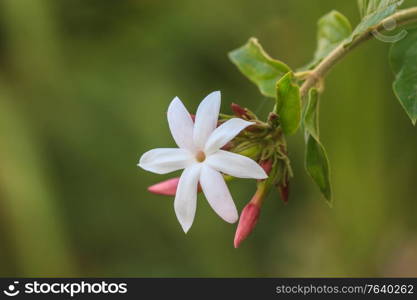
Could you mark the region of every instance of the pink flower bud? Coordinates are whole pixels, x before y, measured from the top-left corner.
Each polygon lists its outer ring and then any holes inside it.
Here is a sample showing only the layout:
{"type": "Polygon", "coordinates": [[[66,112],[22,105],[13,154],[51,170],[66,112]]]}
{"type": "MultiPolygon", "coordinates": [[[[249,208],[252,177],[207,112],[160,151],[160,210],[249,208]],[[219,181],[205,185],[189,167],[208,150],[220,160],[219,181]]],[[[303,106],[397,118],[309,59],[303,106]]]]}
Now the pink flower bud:
{"type": "MultiPolygon", "coordinates": [[[[148,191],[155,194],[170,196],[175,196],[176,194],[177,187],[179,182],[180,177],[175,177],[177,178],[172,178],[158,183],[148,187],[148,191]]],[[[201,192],[202,190],[200,184],[198,184],[198,190],[196,191],[201,192]]]]}
{"type": "Polygon", "coordinates": [[[282,183],[278,186],[280,195],[281,198],[285,205],[286,204],[288,203],[289,193],[289,181],[286,180],[285,184],[283,183],[282,183]]]}
{"type": "Polygon", "coordinates": [[[246,239],[252,231],[256,224],[260,214],[260,209],[259,204],[250,202],[250,203],[246,205],[242,212],[240,217],[238,226],[235,234],[234,243],[234,248],[238,248],[242,241],[246,239]]]}
{"type": "Polygon", "coordinates": [[[172,178],[153,185],[149,187],[148,186],[148,191],[152,193],[157,194],[171,196],[175,196],[177,188],[179,181],[179,177],[175,177],[177,178],[172,178]]]}
{"type": "Polygon", "coordinates": [[[235,116],[246,119],[249,119],[249,117],[247,113],[246,109],[235,103],[232,103],[231,106],[231,108],[235,116]]]}
{"type": "Polygon", "coordinates": [[[271,112],[270,114],[269,112],[268,121],[273,122],[274,122],[280,117],[275,113],[271,112]]]}
{"type": "Polygon", "coordinates": [[[270,172],[272,168],[272,160],[270,159],[266,159],[268,160],[261,161],[259,164],[264,170],[267,175],[269,175],[270,172]]]}
{"type": "Polygon", "coordinates": [[[229,142],[225,144],[221,149],[226,151],[230,151],[233,147],[233,143],[231,142],[229,142]]]}

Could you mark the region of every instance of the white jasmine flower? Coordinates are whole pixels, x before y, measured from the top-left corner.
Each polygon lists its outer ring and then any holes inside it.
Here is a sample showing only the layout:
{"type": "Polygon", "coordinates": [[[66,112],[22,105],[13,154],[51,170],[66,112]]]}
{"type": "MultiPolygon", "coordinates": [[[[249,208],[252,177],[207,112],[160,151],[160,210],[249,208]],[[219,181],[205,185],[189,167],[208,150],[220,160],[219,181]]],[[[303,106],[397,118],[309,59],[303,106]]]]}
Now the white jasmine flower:
{"type": "Polygon", "coordinates": [[[217,124],[221,100],[220,92],[216,91],[210,94],[202,101],[198,107],[194,123],[189,113],[179,98],[175,97],[169,105],[167,117],[171,133],[179,148],[160,148],[151,150],[142,155],[138,165],[145,170],[159,174],[164,174],[178,170],[184,169],[179,181],[175,196],[174,205],[176,215],[185,233],[189,230],[194,220],[196,210],[198,182],[200,183],[202,190],[210,205],[221,218],[230,223],[234,223],[239,219],[236,207],[221,173],[227,174],[234,177],[245,178],[263,179],[268,177],[262,168],[250,158],[220,149],[230,141],[245,128],[253,123],[237,118],[230,119],[217,128],[217,124]]]}

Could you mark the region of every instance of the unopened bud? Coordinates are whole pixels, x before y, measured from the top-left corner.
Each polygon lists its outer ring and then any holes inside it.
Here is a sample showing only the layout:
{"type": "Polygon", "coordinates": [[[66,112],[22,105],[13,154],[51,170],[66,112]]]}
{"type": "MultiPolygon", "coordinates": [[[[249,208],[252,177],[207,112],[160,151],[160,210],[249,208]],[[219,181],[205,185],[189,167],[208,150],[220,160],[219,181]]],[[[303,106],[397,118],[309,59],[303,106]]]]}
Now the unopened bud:
{"type": "Polygon", "coordinates": [[[263,201],[267,193],[265,182],[259,184],[256,192],[249,203],[245,206],[241,213],[237,229],[235,234],[234,243],[234,247],[238,248],[241,243],[248,237],[255,227],[259,217],[260,213],[260,209],[263,201]]]}
{"type": "Polygon", "coordinates": [[[225,144],[221,149],[226,151],[230,151],[233,147],[234,146],[232,142],[229,142],[225,144]]]}
{"type": "Polygon", "coordinates": [[[287,180],[285,180],[285,182],[280,183],[278,187],[281,199],[286,204],[288,203],[289,195],[289,181],[287,180]]]}
{"type": "Polygon", "coordinates": [[[267,175],[269,175],[271,171],[272,167],[272,163],[273,163],[271,159],[266,159],[268,160],[261,161],[259,164],[264,170],[267,175]]]}
{"type": "Polygon", "coordinates": [[[268,124],[274,127],[278,127],[279,125],[279,117],[276,113],[272,112],[270,112],[268,118],[268,124]]]}
{"type": "Polygon", "coordinates": [[[278,115],[276,113],[272,112],[270,112],[268,117],[268,121],[274,121],[278,119],[278,115]]]}
{"type": "Polygon", "coordinates": [[[235,103],[232,103],[231,106],[231,108],[235,116],[245,119],[249,119],[249,115],[247,114],[247,110],[239,105],[235,103]]]}
{"type": "Polygon", "coordinates": [[[177,188],[179,181],[179,177],[175,178],[172,178],[153,185],[148,187],[148,191],[152,193],[157,194],[171,196],[175,196],[177,188]]]}
{"type": "MultiPolygon", "coordinates": [[[[170,196],[175,196],[176,194],[177,187],[179,182],[180,177],[175,177],[177,178],[172,178],[153,185],[148,187],[148,191],[155,194],[170,196]]],[[[202,190],[200,184],[198,184],[198,190],[196,191],[201,192],[202,190]]]]}
{"type": "Polygon", "coordinates": [[[238,248],[241,243],[246,239],[253,230],[258,220],[260,213],[260,208],[258,204],[250,202],[250,203],[246,205],[242,212],[240,217],[238,226],[235,234],[234,243],[234,248],[238,248]]]}
{"type": "Polygon", "coordinates": [[[236,149],[235,153],[245,156],[246,156],[255,160],[257,160],[260,154],[262,149],[261,145],[257,144],[254,144],[250,146],[243,149],[244,150],[239,150],[239,148],[236,149]]]}

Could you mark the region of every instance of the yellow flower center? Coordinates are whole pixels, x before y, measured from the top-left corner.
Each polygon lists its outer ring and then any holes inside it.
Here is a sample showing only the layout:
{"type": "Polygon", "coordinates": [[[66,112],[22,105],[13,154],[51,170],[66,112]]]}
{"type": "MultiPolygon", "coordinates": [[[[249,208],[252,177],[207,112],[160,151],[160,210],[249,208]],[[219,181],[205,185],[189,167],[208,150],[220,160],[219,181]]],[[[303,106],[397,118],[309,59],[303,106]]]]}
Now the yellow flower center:
{"type": "Polygon", "coordinates": [[[205,153],[202,151],[198,151],[196,155],[196,160],[199,162],[203,162],[206,158],[205,153]]]}

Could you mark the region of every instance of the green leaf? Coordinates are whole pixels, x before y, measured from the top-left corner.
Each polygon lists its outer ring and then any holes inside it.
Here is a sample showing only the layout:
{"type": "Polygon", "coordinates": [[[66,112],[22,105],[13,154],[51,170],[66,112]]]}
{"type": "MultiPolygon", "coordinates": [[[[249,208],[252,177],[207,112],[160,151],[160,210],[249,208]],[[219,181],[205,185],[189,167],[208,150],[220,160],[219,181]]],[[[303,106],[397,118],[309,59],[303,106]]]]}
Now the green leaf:
{"type": "Polygon", "coordinates": [[[277,60],[273,59],[264,51],[262,47],[255,38],[251,38],[245,45],[229,53],[229,58],[247,78],[257,85],[262,94],[268,97],[275,98],[276,94],[276,83],[281,77],[290,71],[290,68],[285,64],[277,60]]]}
{"type": "Polygon", "coordinates": [[[330,205],[332,199],[332,195],[330,179],[330,168],[329,163],[326,152],[322,144],[311,135],[307,136],[306,149],[306,156],[305,161],[307,172],[311,176],[313,180],[318,186],[323,195],[330,205]]]}
{"type": "Polygon", "coordinates": [[[369,30],[376,25],[386,18],[395,13],[398,7],[402,4],[403,0],[358,0],[358,5],[363,19],[361,21],[357,26],[353,32],[351,36],[347,41],[347,45],[351,43],[355,38],[357,36],[369,30]]]}
{"type": "Polygon", "coordinates": [[[319,140],[319,134],[318,121],[319,111],[318,113],[319,108],[318,103],[319,103],[318,99],[319,99],[317,90],[315,89],[311,89],[310,92],[309,98],[304,113],[304,117],[303,121],[304,127],[307,132],[312,135],[318,140],[319,140]]]}
{"type": "Polygon", "coordinates": [[[390,62],[393,70],[396,75],[393,85],[394,92],[414,125],[416,125],[417,119],[417,28],[412,31],[409,31],[407,37],[392,45],[390,53],[390,62]]]}
{"type": "Polygon", "coordinates": [[[275,112],[279,115],[281,124],[283,131],[286,135],[290,135],[295,133],[300,125],[301,117],[301,100],[300,95],[299,86],[292,83],[293,76],[292,72],[289,72],[281,78],[278,82],[276,88],[276,94],[277,96],[276,101],[275,112]]]}
{"type": "Polygon", "coordinates": [[[325,57],[333,50],[344,40],[350,36],[352,32],[352,28],[350,23],[348,19],[342,14],[337,11],[333,10],[325,15],[319,19],[318,24],[317,40],[318,42],[316,51],[314,55],[313,61],[308,64],[307,69],[314,68],[325,57]]]}
{"type": "Polygon", "coordinates": [[[312,178],[319,188],[329,205],[331,205],[332,197],[332,191],[330,179],[330,164],[325,149],[319,139],[318,111],[319,107],[318,103],[319,103],[318,93],[316,89],[311,89],[309,93],[309,97],[307,105],[304,112],[304,119],[303,121],[306,138],[306,145],[305,164],[307,172],[312,178]]]}
{"type": "Polygon", "coordinates": [[[402,0],[358,0],[358,5],[361,17],[363,18],[376,12],[381,11],[393,4],[395,4],[398,6],[404,1],[402,0]]]}

